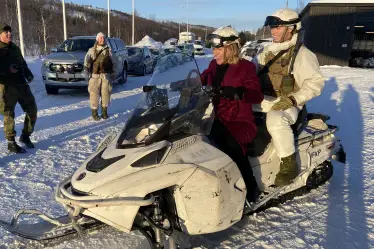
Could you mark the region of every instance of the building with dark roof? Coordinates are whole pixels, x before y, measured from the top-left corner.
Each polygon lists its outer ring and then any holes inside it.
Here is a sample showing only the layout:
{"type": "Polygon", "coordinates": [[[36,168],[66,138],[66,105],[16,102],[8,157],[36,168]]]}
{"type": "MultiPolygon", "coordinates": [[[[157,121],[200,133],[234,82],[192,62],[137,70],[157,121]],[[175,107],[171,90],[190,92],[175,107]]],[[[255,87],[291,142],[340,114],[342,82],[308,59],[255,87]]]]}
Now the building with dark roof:
{"type": "Polygon", "coordinates": [[[374,56],[374,0],[358,0],[354,1],[334,0],[323,0],[319,1],[313,1],[308,4],[301,13],[301,17],[303,28],[303,41],[305,45],[317,55],[320,65],[357,66],[355,62],[357,58],[361,58],[366,59],[374,56]]]}

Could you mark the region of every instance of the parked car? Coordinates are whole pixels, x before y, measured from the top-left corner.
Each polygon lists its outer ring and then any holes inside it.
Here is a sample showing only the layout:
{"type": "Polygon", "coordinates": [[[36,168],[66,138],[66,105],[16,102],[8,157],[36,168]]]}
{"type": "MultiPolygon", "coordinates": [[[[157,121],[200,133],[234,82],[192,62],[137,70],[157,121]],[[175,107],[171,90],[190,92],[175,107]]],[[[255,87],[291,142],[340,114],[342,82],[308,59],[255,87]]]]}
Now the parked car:
{"type": "MultiPolygon", "coordinates": [[[[43,61],[41,71],[47,94],[58,94],[59,89],[67,89],[88,88],[88,75],[84,68],[84,59],[88,49],[94,46],[96,40],[96,36],[76,36],[66,40],[58,47],[51,50],[53,53],[46,57],[43,61]]],[[[122,84],[127,81],[127,70],[128,64],[126,47],[124,41],[118,38],[107,38],[107,43],[111,50],[113,57],[117,63],[117,68],[114,69],[116,75],[114,83],[122,84]]]]}
{"type": "Polygon", "coordinates": [[[202,41],[200,40],[195,40],[194,45],[193,43],[194,49],[194,54],[197,55],[204,55],[205,53],[204,45],[202,41]]]}
{"type": "Polygon", "coordinates": [[[160,55],[176,52],[177,52],[181,53],[182,51],[175,45],[165,45],[161,47],[160,51],[160,55]]]}
{"type": "Polygon", "coordinates": [[[272,43],[272,39],[261,39],[259,40],[246,42],[244,46],[242,47],[240,55],[242,59],[243,58],[244,58],[248,60],[252,60],[252,58],[256,56],[256,54],[260,52],[264,47],[272,43]]]}
{"type": "Polygon", "coordinates": [[[128,52],[129,60],[128,72],[131,73],[139,75],[144,75],[148,73],[152,73],[153,69],[153,63],[154,59],[148,47],[142,47],[128,46],[127,48],[128,52]]]}
{"type": "Polygon", "coordinates": [[[160,48],[150,47],[149,49],[153,58],[155,59],[155,58],[159,57],[160,53],[160,48]]]}
{"type": "Polygon", "coordinates": [[[182,52],[183,53],[184,53],[192,57],[194,57],[194,45],[191,43],[185,43],[183,44],[178,44],[176,47],[180,49],[182,52]]]}
{"type": "Polygon", "coordinates": [[[154,69],[156,65],[159,58],[164,55],[166,54],[175,53],[175,56],[169,57],[167,58],[171,58],[176,61],[174,62],[177,63],[181,63],[183,62],[183,58],[181,50],[174,45],[165,45],[161,47],[159,51],[159,56],[157,56],[154,60],[153,65],[153,67],[154,69]]]}

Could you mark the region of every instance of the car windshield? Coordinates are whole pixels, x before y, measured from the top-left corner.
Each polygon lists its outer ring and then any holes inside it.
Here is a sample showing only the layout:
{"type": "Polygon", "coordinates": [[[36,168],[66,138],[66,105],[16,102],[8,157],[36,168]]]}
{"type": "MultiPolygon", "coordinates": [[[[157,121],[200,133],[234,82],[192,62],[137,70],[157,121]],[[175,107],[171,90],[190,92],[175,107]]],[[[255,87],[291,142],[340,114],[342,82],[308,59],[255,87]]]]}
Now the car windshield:
{"type": "Polygon", "coordinates": [[[143,50],[142,48],[133,47],[129,47],[127,48],[128,50],[128,55],[131,56],[138,55],[142,54],[143,50]]]}
{"type": "Polygon", "coordinates": [[[65,41],[64,41],[58,50],[59,52],[63,52],[82,51],[87,52],[90,48],[94,46],[95,42],[95,39],[69,39],[65,41]]]}
{"type": "Polygon", "coordinates": [[[201,134],[209,134],[214,118],[213,106],[212,106],[209,95],[202,89],[201,78],[195,60],[187,55],[180,53],[172,53],[160,57],[157,61],[153,74],[147,86],[143,86],[143,92],[137,105],[130,116],[117,141],[117,148],[130,148],[146,146],[159,141],[171,139],[173,136],[201,134]]]}
{"type": "Polygon", "coordinates": [[[197,40],[193,43],[197,45],[202,45],[202,41],[198,40],[197,40]]]}

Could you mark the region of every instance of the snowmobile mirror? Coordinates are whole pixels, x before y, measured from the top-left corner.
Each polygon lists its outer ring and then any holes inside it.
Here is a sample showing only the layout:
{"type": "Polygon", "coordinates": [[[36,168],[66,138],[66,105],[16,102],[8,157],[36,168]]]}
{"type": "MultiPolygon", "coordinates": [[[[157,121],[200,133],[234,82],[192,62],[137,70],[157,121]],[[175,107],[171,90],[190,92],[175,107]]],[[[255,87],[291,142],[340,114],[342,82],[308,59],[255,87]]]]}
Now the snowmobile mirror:
{"type": "Polygon", "coordinates": [[[147,85],[143,86],[143,92],[146,92],[144,93],[149,92],[155,89],[157,87],[154,85],[147,85]]]}

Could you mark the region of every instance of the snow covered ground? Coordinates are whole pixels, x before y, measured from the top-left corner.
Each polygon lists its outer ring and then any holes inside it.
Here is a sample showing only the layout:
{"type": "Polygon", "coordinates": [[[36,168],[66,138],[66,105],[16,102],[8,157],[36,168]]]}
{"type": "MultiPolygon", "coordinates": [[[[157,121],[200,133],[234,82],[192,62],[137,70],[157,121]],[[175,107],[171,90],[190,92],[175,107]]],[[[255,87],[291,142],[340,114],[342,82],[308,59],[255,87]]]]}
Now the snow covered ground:
{"type": "MultiPolygon", "coordinates": [[[[242,220],[230,229],[214,234],[190,238],[196,248],[357,248],[361,249],[374,248],[374,170],[372,166],[374,146],[374,70],[334,67],[322,67],[323,72],[327,78],[326,87],[322,95],[308,105],[310,111],[321,112],[331,116],[330,123],[339,125],[340,129],[338,136],[342,139],[347,155],[347,164],[334,163],[335,173],[329,183],[306,195],[242,220]]],[[[28,63],[36,78],[31,87],[38,104],[38,119],[33,139],[36,143],[36,148],[23,155],[8,154],[3,132],[0,132],[0,219],[9,221],[15,211],[22,208],[37,209],[53,216],[64,215],[64,210],[54,199],[54,188],[60,180],[74,172],[89,154],[94,152],[98,143],[108,132],[116,131],[123,127],[141,92],[141,87],[150,79],[150,75],[142,77],[130,77],[126,85],[114,87],[111,105],[109,109],[110,119],[96,122],[91,119],[87,91],[61,90],[59,95],[51,96],[46,94],[40,75],[40,60],[29,58],[28,63]]],[[[81,239],[77,238],[57,244],[44,246],[48,248],[148,248],[148,244],[139,233],[124,234],[112,228],[106,228],[81,239]]],[[[0,248],[40,248],[42,245],[19,238],[0,229],[0,248]]],[[[21,132],[24,116],[21,109],[17,107],[16,114],[17,132],[21,132]]],[[[196,57],[201,70],[206,68],[211,59],[211,55],[196,57]]],[[[1,117],[0,130],[5,125],[1,117]]]]}

